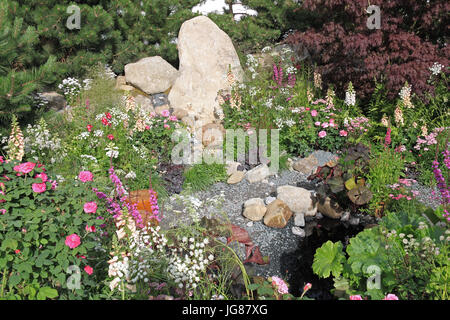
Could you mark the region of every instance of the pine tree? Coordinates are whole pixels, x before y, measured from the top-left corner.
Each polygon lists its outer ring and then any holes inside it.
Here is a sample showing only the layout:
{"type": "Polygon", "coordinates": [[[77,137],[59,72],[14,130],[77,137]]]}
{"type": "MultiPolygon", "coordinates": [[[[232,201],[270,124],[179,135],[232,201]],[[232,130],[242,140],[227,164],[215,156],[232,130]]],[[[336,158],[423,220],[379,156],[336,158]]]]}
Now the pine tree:
{"type": "Polygon", "coordinates": [[[0,126],[6,126],[11,120],[13,115],[17,115],[19,119],[31,116],[35,110],[32,109],[33,103],[32,93],[41,88],[49,78],[49,74],[54,72],[55,62],[55,58],[49,56],[45,64],[39,67],[33,67],[33,50],[34,46],[38,41],[38,34],[34,28],[30,26],[25,28],[22,18],[17,16],[13,20],[10,14],[8,3],[2,2],[0,5],[0,110],[0,126]]]}

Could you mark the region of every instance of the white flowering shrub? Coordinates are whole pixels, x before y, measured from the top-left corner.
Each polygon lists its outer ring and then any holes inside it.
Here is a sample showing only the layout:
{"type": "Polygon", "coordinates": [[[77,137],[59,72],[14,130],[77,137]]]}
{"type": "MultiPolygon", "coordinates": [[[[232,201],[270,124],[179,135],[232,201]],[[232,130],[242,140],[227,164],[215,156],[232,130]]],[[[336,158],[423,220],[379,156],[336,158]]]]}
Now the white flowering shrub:
{"type": "Polygon", "coordinates": [[[29,124],[25,131],[24,143],[25,145],[25,154],[29,156],[36,161],[40,161],[42,163],[49,163],[53,164],[60,161],[68,155],[57,133],[50,131],[45,120],[42,118],[37,124],[33,125],[29,124]]]}

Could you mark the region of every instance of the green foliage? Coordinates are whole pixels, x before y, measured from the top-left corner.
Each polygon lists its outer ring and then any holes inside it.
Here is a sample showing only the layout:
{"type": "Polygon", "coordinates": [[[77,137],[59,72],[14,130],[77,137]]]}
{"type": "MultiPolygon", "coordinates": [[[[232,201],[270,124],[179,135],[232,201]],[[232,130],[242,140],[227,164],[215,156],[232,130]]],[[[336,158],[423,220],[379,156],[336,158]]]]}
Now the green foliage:
{"type": "Polygon", "coordinates": [[[369,206],[370,209],[374,209],[382,202],[389,200],[389,194],[393,192],[390,186],[398,183],[399,179],[404,177],[404,160],[401,153],[395,151],[390,148],[385,148],[373,146],[372,147],[371,159],[369,163],[369,171],[366,177],[370,189],[374,196],[373,197],[369,206]]]}
{"type": "Polygon", "coordinates": [[[344,156],[340,158],[338,162],[327,164],[317,169],[316,173],[308,177],[309,180],[317,179],[324,182],[318,189],[319,196],[324,199],[330,194],[339,201],[344,208],[348,203],[348,198],[355,206],[361,206],[366,204],[372,199],[373,195],[365,183],[365,176],[368,170],[369,150],[367,147],[361,144],[348,147],[344,152],[344,156]]]}
{"type": "Polygon", "coordinates": [[[184,173],[185,178],[184,183],[184,187],[194,191],[204,190],[211,185],[217,182],[223,182],[227,180],[226,167],[222,164],[205,164],[196,164],[189,169],[184,173]]]}
{"type": "Polygon", "coordinates": [[[339,277],[343,270],[343,263],[345,260],[345,256],[342,250],[342,244],[339,242],[334,243],[330,241],[328,241],[316,250],[314,257],[314,261],[312,266],[314,273],[323,278],[327,278],[331,274],[335,277],[339,277]]]}
{"type": "Polygon", "coordinates": [[[20,120],[31,121],[38,112],[34,106],[35,103],[32,94],[43,88],[43,85],[50,82],[54,79],[53,75],[56,71],[56,60],[54,56],[48,55],[46,59],[36,66],[33,56],[34,52],[34,47],[39,41],[39,34],[36,28],[25,23],[23,18],[10,13],[14,9],[10,6],[9,1],[2,1],[0,4],[0,108],[0,125],[4,125],[10,121],[12,115],[16,115],[20,120]]]}
{"type": "MultiPolygon", "coordinates": [[[[44,183],[46,190],[41,193],[33,192],[32,184],[40,183],[45,179],[37,178],[37,174],[44,174],[44,168],[35,167],[31,172],[17,176],[13,167],[19,163],[15,161],[1,165],[0,170],[3,177],[2,182],[5,186],[5,195],[0,195],[0,201],[5,200],[2,206],[6,213],[0,215],[0,268],[3,272],[4,286],[9,296],[17,294],[32,299],[42,299],[59,297],[63,299],[84,299],[94,296],[100,292],[102,282],[105,278],[107,266],[107,249],[104,255],[94,249],[100,246],[108,247],[108,238],[100,237],[101,224],[106,222],[98,219],[96,214],[86,214],[83,209],[84,202],[95,201],[95,195],[88,184],[84,185],[79,184],[60,186],[53,190],[50,180],[44,183]],[[88,265],[94,269],[94,273],[90,275],[83,271],[79,274],[80,286],[77,290],[68,288],[68,267],[81,270],[88,265]],[[81,244],[72,249],[65,245],[65,238],[72,234],[77,234],[81,239],[81,244]],[[88,232],[85,226],[94,226],[98,232],[88,232]],[[17,290],[21,287],[26,289],[22,292],[17,290]]],[[[104,210],[99,203],[99,210],[104,210]]]]}

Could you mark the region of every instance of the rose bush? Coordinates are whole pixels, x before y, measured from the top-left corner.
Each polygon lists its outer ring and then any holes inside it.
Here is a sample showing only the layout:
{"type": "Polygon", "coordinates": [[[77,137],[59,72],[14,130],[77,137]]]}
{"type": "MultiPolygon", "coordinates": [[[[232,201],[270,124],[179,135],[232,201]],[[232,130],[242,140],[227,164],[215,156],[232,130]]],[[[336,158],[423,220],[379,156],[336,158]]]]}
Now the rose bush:
{"type": "Polygon", "coordinates": [[[101,203],[87,202],[89,214],[85,213],[84,201],[95,200],[97,195],[91,190],[93,181],[67,183],[56,187],[51,177],[46,175],[44,166],[29,162],[21,163],[14,162],[5,162],[0,165],[0,179],[3,191],[0,197],[2,212],[0,216],[0,271],[4,280],[2,289],[8,299],[28,298],[33,299],[37,297],[35,292],[42,292],[38,298],[53,298],[57,295],[62,299],[86,299],[90,297],[99,297],[102,291],[102,282],[107,274],[107,253],[110,247],[110,238],[106,236],[110,219],[93,214],[107,211],[101,203]],[[77,273],[84,268],[85,272],[77,273]],[[85,226],[90,226],[88,231],[85,226]]]}

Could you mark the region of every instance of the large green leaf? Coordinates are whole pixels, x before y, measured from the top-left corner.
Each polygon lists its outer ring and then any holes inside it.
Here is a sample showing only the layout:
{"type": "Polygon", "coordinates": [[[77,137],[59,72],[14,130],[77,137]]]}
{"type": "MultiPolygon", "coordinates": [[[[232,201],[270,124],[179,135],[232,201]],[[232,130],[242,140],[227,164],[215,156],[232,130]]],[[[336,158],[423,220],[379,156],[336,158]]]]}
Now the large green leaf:
{"type": "Polygon", "coordinates": [[[330,273],[337,278],[342,273],[343,269],[343,262],[345,261],[345,257],[342,249],[343,247],[341,242],[334,243],[329,240],[316,250],[314,257],[313,266],[313,270],[319,277],[326,278],[330,276],[330,273]]]}

